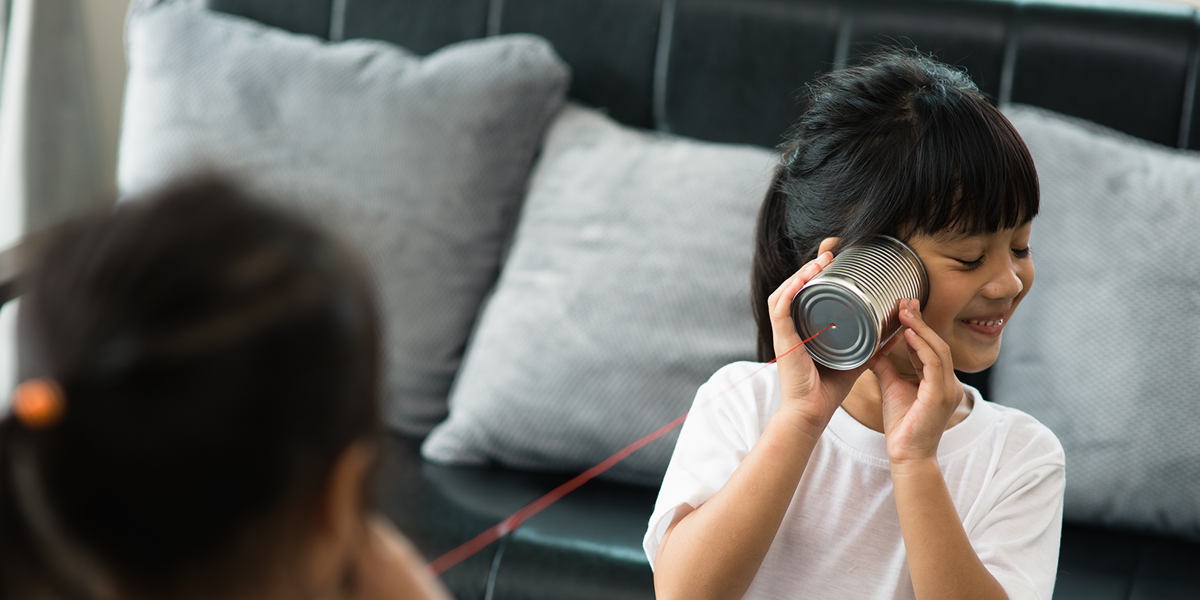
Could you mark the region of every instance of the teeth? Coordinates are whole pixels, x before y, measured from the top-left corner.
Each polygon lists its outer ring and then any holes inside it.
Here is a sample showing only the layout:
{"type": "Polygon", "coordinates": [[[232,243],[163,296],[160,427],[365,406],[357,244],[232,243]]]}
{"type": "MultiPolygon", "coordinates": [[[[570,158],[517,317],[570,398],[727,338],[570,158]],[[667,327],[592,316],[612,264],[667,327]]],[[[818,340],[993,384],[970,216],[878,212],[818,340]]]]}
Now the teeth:
{"type": "Polygon", "coordinates": [[[1003,324],[1003,319],[998,319],[996,320],[966,320],[970,324],[984,326],[994,326],[1003,324]]]}

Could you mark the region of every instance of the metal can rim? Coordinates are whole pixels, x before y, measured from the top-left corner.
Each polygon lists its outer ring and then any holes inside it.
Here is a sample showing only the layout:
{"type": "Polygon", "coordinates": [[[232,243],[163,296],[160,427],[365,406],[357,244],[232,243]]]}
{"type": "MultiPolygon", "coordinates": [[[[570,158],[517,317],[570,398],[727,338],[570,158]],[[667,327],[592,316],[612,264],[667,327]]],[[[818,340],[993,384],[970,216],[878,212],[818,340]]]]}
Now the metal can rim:
{"type": "Polygon", "coordinates": [[[894,243],[914,259],[913,261],[920,273],[920,279],[925,283],[921,287],[923,292],[922,296],[919,300],[921,309],[924,309],[928,301],[930,293],[930,288],[928,274],[923,262],[912,248],[902,241],[894,237],[881,234],[879,234],[873,237],[882,238],[894,243]]]}
{"type": "MultiPolygon", "coordinates": [[[[815,279],[802,286],[793,299],[792,308],[792,316],[795,324],[807,323],[805,319],[798,319],[797,311],[801,305],[800,299],[804,291],[812,286],[822,285],[841,288],[857,299],[861,306],[874,313],[876,308],[863,291],[853,281],[839,274],[830,274],[824,278],[819,280],[815,279]]],[[[814,353],[806,342],[805,349],[813,360],[826,367],[838,370],[848,370],[856,368],[867,362],[873,354],[873,351],[860,358],[849,361],[839,362],[832,361],[821,352],[814,353]]],[[[872,337],[880,337],[880,332],[872,330],[872,337]]],[[[873,314],[875,322],[879,320],[878,314],[873,314]]],[[[812,332],[804,333],[800,332],[802,336],[812,335],[812,332]]],[[[878,343],[870,345],[876,347],[878,343]]]]}

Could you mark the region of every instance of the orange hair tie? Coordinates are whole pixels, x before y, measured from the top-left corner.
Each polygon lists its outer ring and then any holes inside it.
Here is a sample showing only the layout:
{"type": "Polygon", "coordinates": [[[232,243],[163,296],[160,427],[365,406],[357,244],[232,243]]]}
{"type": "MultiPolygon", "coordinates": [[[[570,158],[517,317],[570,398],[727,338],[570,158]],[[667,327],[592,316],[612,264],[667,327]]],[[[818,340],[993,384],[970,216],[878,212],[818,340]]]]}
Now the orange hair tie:
{"type": "Polygon", "coordinates": [[[12,410],[14,415],[22,424],[31,429],[43,429],[51,426],[60,420],[65,411],[65,398],[62,388],[54,381],[47,378],[34,378],[26,381],[17,386],[14,394],[12,410]]]}

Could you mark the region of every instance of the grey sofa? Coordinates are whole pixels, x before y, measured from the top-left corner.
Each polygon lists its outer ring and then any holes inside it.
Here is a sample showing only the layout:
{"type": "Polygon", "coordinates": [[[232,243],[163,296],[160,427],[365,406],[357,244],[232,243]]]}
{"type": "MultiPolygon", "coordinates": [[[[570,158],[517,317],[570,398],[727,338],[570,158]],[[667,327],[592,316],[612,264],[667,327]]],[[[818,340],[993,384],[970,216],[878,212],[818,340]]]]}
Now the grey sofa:
{"type": "MultiPolygon", "coordinates": [[[[1095,122],[1141,139],[1177,148],[1200,148],[1200,126],[1195,125],[1197,72],[1200,67],[1200,22],[1194,9],[1178,5],[946,0],[208,0],[210,8],[247,17],[291,31],[331,39],[371,38],[395,43],[423,54],[462,40],[517,31],[545,36],[572,69],[571,97],[604,110],[621,123],[706,140],[773,147],[800,110],[795,92],[815,73],[853,62],[870,43],[901,41],[965,66],[983,90],[1000,102],[1022,102],[1095,122]]],[[[641,538],[657,492],[653,487],[594,480],[444,574],[444,580],[459,599],[542,598],[653,598],[652,574],[641,550],[641,538]]],[[[431,464],[420,458],[418,437],[392,436],[380,479],[382,507],[431,559],[460,545],[573,475],[486,467],[458,468],[431,464]]],[[[1064,529],[1055,598],[1200,598],[1200,544],[1186,539],[1070,521],[1064,529]]],[[[2,300],[15,296],[20,269],[19,248],[0,256],[2,300]]],[[[987,372],[962,377],[988,394],[987,372]]]]}

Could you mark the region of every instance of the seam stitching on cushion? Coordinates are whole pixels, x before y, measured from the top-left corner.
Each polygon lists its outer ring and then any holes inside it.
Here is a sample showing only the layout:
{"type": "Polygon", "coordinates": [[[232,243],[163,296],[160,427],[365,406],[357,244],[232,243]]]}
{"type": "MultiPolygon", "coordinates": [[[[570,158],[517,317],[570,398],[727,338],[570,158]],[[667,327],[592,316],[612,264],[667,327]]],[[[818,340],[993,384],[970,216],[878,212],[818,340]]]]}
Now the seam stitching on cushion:
{"type": "Polygon", "coordinates": [[[1018,51],[1018,42],[1020,35],[1023,0],[1017,0],[1013,5],[1006,38],[997,101],[998,106],[1005,106],[1011,103],[1013,86],[1015,74],[1015,67],[1018,51]]]}
{"type": "Polygon", "coordinates": [[[501,26],[501,20],[503,8],[504,0],[490,0],[488,7],[486,36],[495,36],[500,34],[501,26]]]}
{"type": "Polygon", "coordinates": [[[1181,114],[1178,147],[1182,149],[1187,149],[1193,120],[1198,71],[1200,67],[1200,9],[1194,9],[1189,39],[1189,54],[1181,114]]]}
{"type": "Polygon", "coordinates": [[[848,59],[855,14],[855,9],[854,2],[847,2],[843,7],[839,21],[839,25],[835,45],[833,60],[833,70],[839,70],[845,67],[848,59]]]}
{"type": "Polygon", "coordinates": [[[331,7],[329,34],[329,40],[335,42],[342,41],[344,36],[344,23],[347,0],[332,0],[331,7]]]}
{"type": "Polygon", "coordinates": [[[670,127],[666,117],[666,103],[670,50],[673,34],[673,25],[676,8],[676,0],[663,0],[661,7],[661,15],[655,60],[652,93],[652,116],[655,128],[660,131],[669,132],[670,127]]]}
{"type": "Polygon", "coordinates": [[[1137,583],[1140,575],[1141,567],[1144,561],[1146,551],[1144,539],[1140,539],[1138,545],[1137,554],[1132,568],[1129,574],[1130,576],[1122,597],[1128,600],[1134,598],[1133,593],[1137,587],[1137,583]]]}
{"type": "Polygon", "coordinates": [[[483,600],[494,600],[495,583],[505,549],[512,535],[512,531],[501,537],[489,571],[483,600]]]}

